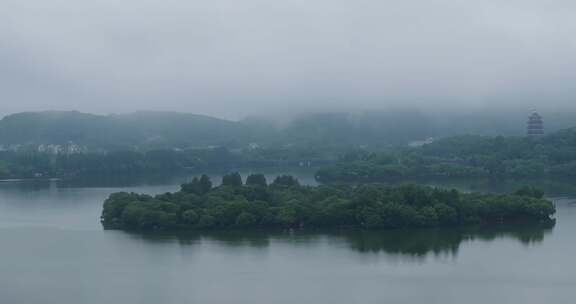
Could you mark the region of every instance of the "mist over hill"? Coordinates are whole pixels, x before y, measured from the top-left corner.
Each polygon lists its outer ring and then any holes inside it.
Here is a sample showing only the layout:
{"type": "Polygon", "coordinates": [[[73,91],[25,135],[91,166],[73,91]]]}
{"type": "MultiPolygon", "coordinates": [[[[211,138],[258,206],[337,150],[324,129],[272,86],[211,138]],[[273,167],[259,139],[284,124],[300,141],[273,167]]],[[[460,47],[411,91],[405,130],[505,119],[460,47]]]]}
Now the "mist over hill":
{"type": "MultiPolygon", "coordinates": [[[[89,150],[141,150],[175,148],[184,149],[214,147],[241,148],[246,146],[276,148],[298,147],[332,149],[359,147],[374,149],[407,144],[412,141],[433,137],[438,138],[465,134],[495,136],[500,135],[524,136],[527,113],[509,111],[460,113],[456,112],[427,112],[405,109],[356,113],[340,112],[324,112],[301,114],[280,125],[276,118],[268,117],[249,118],[239,121],[233,121],[195,114],[170,112],[138,112],[127,114],[99,115],[70,111],[25,112],[9,115],[0,120],[0,144],[3,148],[27,146],[75,144],[89,150]]],[[[576,125],[576,112],[545,112],[544,116],[546,132],[551,132],[576,125]]]]}
{"type": "Polygon", "coordinates": [[[95,149],[99,148],[108,149],[120,148],[189,147],[215,145],[233,145],[235,140],[249,141],[249,128],[245,128],[238,123],[205,116],[191,114],[160,112],[138,112],[130,114],[114,115],[96,115],[77,112],[32,112],[20,113],[7,116],[0,120],[0,144],[9,145],[67,144],[72,143],[95,149]]]}

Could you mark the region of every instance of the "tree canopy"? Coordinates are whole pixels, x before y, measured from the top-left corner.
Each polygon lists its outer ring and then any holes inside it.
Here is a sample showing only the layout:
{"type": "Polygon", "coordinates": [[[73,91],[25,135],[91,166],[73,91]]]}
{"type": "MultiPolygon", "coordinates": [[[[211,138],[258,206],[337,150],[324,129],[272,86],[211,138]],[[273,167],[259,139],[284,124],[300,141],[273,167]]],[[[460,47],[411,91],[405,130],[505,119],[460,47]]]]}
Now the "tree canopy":
{"type": "MultiPolygon", "coordinates": [[[[280,176],[270,185],[266,186],[260,183],[244,185],[236,172],[225,176],[226,183],[214,188],[201,186],[208,176],[203,176],[183,185],[181,191],[156,195],[149,195],[121,192],[112,194],[104,203],[101,220],[105,228],[137,230],[164,229],[253,228],[337,227],[378,228],[429,227],[452,225],[485,224],[550,221],[556,209],[550,201],[543,199],[539,191],[532,188],[521,189],[512,194],[463,193],[459,191],[408,184],[399,186],[372,185],[350,186],[302,186],[291,176],[280,176]]],[[[251,181],[261,178],[251,177],[251,181]]]]}
{"type": "Polygon", "coordinates": [[[520,177],[529,178],[552,177],[576,177],[576,129],[567,129],[540,138],[520,137],[493,137],[473,136],[469,135],[444,138],[421,147],[391,152],[379,152],[355,151],[345,154],[337,164],[326,166],[318,170],[316,177],[322,181],[370,181],[408,177],[520,177]]]}

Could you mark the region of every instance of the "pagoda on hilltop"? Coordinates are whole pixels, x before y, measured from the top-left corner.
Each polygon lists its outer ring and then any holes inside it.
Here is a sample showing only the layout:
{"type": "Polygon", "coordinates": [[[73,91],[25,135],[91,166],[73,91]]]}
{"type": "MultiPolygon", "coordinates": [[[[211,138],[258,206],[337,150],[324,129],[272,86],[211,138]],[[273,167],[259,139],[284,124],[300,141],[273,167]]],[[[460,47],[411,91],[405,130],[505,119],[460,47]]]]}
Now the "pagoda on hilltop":
{"type": "Polygon", "coordinates": [[[532,137],[536,137],[544,135],[544,129],[543,120],[541,116],[535,111],[534,110],[530,116],[529,116],[527,124],[527,136],[532,137]]]}

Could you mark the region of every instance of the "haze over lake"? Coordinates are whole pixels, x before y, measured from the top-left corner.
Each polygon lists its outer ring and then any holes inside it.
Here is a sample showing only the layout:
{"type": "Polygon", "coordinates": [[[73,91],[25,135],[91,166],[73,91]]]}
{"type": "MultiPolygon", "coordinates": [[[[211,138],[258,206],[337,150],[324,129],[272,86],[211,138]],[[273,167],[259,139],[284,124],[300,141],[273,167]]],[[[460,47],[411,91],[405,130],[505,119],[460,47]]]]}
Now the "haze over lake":
{"type": "MultiPolygon", "coordinates": [[[[170,234],[139,234],[103,230],[98,220],[103,201],[110,193],[122,190],[149,193],[174,192],[187,177],[155,180],[116,181],[0,183],[0,239],[3,258],[0,262],[0,292],[4,303],[108,303],[121,301],[127,303],[379,303],[386,301],[402,303],[487,303],[572,303],[572,290],[576,282],[576,271],[570,267],[575,249],[572,232],[576,227],[576,192],[562,191],[553,194],[557,209],[557,224],[552,227],[493,227],[484,229],[458,228],[375,231],[320,231],[226,232],[170,234]]],[[[299,177],[302,182],[313,182],[310,173],[301,172],[299,177]]]]}
{"type": "Polygon", "coordinates": [[[465,1],[459,0],[281,0],[120,0],[0,0],[0,304],[382,304],[574,303],[576,282],[576,128],[576,1],[502,0],[465,1]]]}

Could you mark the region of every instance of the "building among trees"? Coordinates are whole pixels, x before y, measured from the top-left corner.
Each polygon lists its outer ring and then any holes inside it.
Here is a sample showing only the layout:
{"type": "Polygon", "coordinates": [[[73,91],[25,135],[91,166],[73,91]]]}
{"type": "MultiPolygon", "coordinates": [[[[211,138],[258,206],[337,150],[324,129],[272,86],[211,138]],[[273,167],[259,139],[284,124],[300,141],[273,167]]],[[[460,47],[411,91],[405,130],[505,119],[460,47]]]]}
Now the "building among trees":
{"type": "Polygon", "coordinates": [[[531,137],[535,137],[544,135],[544,129],[543,120],[541,116],[535,111],[533,111],[533,113],[529,116],[527,124],[527,136],[531,137]]]}

